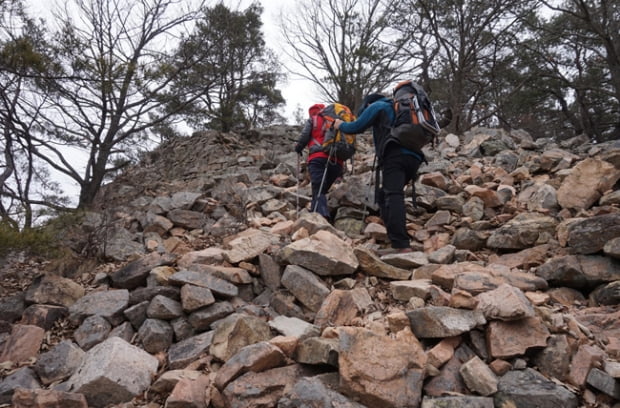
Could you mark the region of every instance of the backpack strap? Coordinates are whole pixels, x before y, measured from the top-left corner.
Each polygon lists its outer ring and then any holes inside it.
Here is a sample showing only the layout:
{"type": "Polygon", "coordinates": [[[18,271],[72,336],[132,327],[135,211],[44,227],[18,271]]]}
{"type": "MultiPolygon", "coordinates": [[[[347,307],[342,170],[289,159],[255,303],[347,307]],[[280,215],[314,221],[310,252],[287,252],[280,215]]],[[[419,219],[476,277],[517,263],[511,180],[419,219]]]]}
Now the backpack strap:
{"type": "Polygon", "coordinates": [[[323,143],[319,141],[316,137],[312,136],[312,135],[316,130],[317,129],[322,128],[324,125],[324,121],[325,117],[320,112],[312,116],[312,125],[311,138],[311,142],[314,142],[314,145],[321,147],[323,143]]]}

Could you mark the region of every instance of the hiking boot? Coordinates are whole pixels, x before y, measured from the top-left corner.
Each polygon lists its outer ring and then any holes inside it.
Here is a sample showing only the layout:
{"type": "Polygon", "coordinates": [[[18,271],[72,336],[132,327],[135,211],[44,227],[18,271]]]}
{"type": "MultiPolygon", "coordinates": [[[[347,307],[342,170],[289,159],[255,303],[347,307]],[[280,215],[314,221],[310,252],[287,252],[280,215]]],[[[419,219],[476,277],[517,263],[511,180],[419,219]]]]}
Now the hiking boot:
{"type": "Polygon", "coordinates": [[[413,252],[413,248],[409,247],[405,247],[407,248],[390,248],[378,249],[376,252],[378,256],[381,256],[393,254],[401,254],[413,252]]]}

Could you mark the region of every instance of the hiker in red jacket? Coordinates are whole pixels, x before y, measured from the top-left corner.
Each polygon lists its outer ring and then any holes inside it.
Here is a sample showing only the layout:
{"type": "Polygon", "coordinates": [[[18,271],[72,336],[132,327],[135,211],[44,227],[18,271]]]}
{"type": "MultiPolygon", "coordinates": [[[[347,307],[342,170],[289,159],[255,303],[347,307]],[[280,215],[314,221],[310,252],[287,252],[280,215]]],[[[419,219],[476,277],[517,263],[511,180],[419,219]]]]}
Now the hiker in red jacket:
{"type": "Polygon", "coordinates": [[[309,109],[309,117],[306,122],[295,147],[295,152],[301,155],[305,147],[309,147],[309,153],[307,161],[311,181],[312,193],[311,211],[317,212],[330,222],[331,220],[331,215],[328,207],[326,195],[332,185],[343,174],[343,161],[328,156],[328,154],[321,149],[325,136],[324,127],[324,119],[319,114],[326,105],[320,104],[314,104],[309,109]]]}

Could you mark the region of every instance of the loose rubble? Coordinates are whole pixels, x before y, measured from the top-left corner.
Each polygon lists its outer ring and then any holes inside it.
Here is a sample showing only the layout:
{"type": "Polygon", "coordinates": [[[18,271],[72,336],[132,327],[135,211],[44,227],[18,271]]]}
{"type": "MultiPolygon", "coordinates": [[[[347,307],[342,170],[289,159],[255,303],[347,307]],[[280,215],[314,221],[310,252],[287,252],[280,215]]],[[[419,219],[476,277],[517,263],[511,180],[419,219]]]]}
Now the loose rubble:
{"type": "Polygon", "coordinates": [[[620,143],[592,144],[580,137],[558,143],[551,140],[532,140],[526,132],[478,128],[461,135],[444,135],[421,168],[414,203],[408,186],[408,226],[414,252],[379,256],[376,251],[389,245],[374,202],[371,137],[361,136],[354,163],[328,195],[334,212],[333,224],[307,210],[310,191],[292,147],[299,128],[275,127],[240,134],[209,132],[168,141],[102,190],[99,199],[70,237],[74,253],[95,252],[103,262],[95,264],[79,258],[63,264],[0,259],[0,407],[165,407],[170,408],[347,407],[422,408],[447,407],[620,407],[620,143]],[[24,289],[13,283],[17,274],[33,277],[24,289]]]}

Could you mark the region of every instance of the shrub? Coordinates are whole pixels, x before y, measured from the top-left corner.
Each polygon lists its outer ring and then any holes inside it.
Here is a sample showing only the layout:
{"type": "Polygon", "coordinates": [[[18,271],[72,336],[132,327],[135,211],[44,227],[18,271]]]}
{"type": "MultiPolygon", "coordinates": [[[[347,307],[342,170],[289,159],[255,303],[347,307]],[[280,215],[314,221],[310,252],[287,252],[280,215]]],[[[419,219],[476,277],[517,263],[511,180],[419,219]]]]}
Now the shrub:
{"type": "Polygon", "coordinates": [[[0,222],[0,257],[4,257],[11,252],[25,252],[30,255],[52,258],[59,256],[63,253],[62,248],[64,244],[67,234],[74,226],[78,225],[80,217],[74,213],[67,213],[51,219],[44,225],[20,230],[5,222],[0,222]]]}

